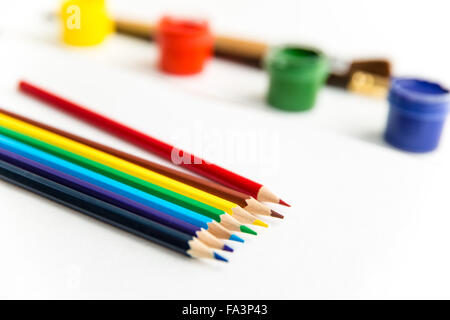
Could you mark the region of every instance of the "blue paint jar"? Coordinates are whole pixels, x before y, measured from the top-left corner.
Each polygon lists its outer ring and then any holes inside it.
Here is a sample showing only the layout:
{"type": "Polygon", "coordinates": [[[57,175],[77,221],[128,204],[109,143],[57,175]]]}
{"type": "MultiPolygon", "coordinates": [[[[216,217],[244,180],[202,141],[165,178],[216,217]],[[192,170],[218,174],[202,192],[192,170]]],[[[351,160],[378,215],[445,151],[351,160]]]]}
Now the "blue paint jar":
{"type": "Polygon", "coordinates": [[[388,143],[397,148],[412,152],[428,152],[434,150],[438,146],[441,134],[450,103],[450,91],[437,84],[423,80],[408,78],[392,78],[388,99],[390,106],[385,134],[385,139],[388,143]]]}

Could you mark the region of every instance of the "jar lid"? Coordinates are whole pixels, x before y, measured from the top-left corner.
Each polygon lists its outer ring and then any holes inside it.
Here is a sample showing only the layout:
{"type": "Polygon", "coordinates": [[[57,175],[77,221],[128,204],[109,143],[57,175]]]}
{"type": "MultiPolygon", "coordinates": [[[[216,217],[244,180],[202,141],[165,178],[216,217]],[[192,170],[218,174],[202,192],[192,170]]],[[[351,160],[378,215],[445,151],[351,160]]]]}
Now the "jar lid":
{"type": "Polygon", "coordinates": [[[327,60],[324,54],[319,50],[310,47],[306,47],[291,45],[285,45],[287,46],[282,46],[271,48],[268,53],[265,60],[266,66],[271,69],[291,71],[296,71],[300,70],[303,71],[316,69],[319,66],[325,66],[327,60]]]}
{"type": "Polygon", "coordinates": [[[181,37],[191,37],[202,36],[210,33],[209,25],[206,20],[198,19],[191,19],[179,18],[168,16],[164,16],[160,21],[158,26],[159,30],[158,31],[165,34],[165,35],[181,37]]]}
{"type": "Polygon", "coordinates": [[[392,80],[388,98],[391,103],[395,103],[397,107],[413,111],[425,113],[438,112],[444,112],[448,111],[448,106],[450,102],[450,91],[437,83],[421,79],[409,78],[393,78],[392,80]]]}

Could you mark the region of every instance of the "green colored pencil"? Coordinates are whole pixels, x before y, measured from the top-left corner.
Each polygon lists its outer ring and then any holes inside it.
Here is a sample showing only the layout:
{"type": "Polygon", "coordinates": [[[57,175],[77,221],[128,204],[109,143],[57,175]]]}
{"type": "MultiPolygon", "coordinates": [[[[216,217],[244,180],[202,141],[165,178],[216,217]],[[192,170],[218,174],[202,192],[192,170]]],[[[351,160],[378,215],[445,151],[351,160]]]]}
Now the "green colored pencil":
{"type": "Polygon", "coordinates": [[[239,231],[255,235],[258,233],[244,225],[242,225],[235,219],[223,211],[198,201],[130,175],[97,162],[47,143],[4,127],[0,126],[0,133],[61,158],[89,169],[148,193],[186,208],[211,218],[220,223],[229,230],[235,231],[239,231]]]}

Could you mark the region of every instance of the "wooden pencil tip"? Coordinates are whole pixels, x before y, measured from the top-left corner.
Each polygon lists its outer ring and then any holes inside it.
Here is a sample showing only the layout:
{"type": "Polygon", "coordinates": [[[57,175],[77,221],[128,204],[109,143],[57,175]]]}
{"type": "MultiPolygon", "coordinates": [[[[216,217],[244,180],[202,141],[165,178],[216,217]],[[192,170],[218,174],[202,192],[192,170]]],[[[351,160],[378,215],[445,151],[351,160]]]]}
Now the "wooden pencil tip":
{"type": "Polygon", "coordinates": [[[240,227],[240,231],[244,233],[255,235],[258,235],[256,234],[258,233],[244,225],[241,225],[240,227]]]}
{"type": "Polygon", "coordinates": [[[289,207],[291,207],[291,205],[290,205],[281,199],[279,199],[279,204],[289,207]]]}
{"type": "Polygon", "coordinates": [[[239,242],[244,243],[244,239],[243,239],[238,236],[234,234],[231,234],[230,238],[229,236],[229,240],[235,241],[239,242]]]}
{"type": "Polygon", "coordinates": [[[223,246],[223,250],[226,251],[230,252],[234,252],[234,249],[225,244],[223,246]]]}
{"type": "Polygon", "coordinates": [[[275,217],[280,219],[284,219],[284,216],[273,210],[271,210],[271,212],[270,216],[275,217]]]}
{"type": "Polygon", "coordinates": [[[229,260],[220,255],[215,252],[214,253],[214,259],[225,262],[229,262],[227,261],[229,260]]]}
{"type": "Polygon", "coordinates": [[[268,224],[263,221],[262,221],[258,219],[256,220],[254,220],[253,225],[264,227],[268,228],[269,226],[268,224]]]}

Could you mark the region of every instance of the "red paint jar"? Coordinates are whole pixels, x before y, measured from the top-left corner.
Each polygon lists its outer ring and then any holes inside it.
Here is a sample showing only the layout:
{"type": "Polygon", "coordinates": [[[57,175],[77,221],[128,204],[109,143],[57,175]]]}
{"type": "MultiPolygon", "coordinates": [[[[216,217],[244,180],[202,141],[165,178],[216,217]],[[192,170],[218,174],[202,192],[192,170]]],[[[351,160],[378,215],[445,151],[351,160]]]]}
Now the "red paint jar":
{"type": "Polygon", "coordinates": [[[163,17],[158,24],[158,29],[157,40],[160,50],[160,57],[159,66],[162,71],[173,74],[184,75],[194,74],[202,71],[206,61],[211,56],[213,49],[213,38],[207,21],[200,21],[174,18],[170,17],[163,17]]]}

